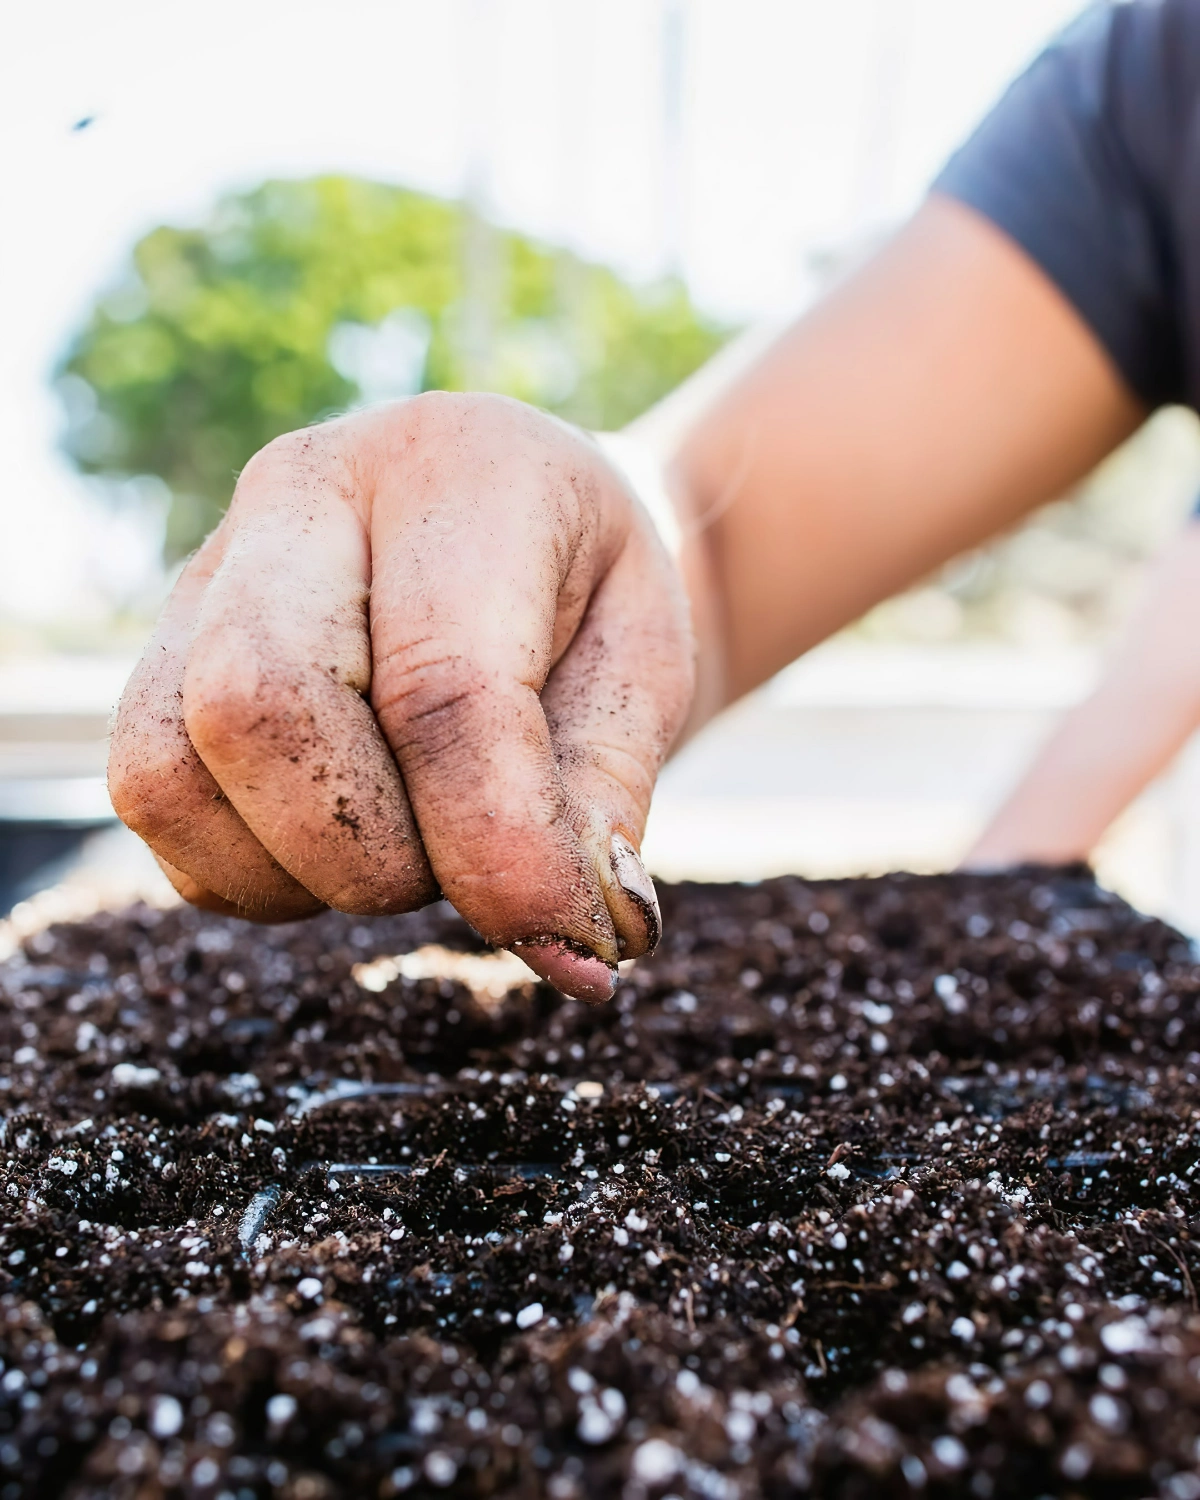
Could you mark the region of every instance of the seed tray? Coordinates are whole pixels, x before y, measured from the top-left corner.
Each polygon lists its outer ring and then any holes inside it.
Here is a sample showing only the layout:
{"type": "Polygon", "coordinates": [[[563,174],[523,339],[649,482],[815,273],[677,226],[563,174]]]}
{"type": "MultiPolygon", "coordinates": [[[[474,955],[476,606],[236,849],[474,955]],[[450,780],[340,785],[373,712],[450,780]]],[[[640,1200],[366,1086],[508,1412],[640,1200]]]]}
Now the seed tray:
{"type": "Polygon", "coordinates": [[[302,1500],[442,1494],[728,1500],[760,1496],[1121,1496],[1200,1500],[1200,1316],[1197,1311],[1200,970],[1184,937],[1137,914],[1076,867],[995,876],[665,887],[663,947],[625,973],[613,1005],[590,1009],[533,982],[472,990],[452,974],[485,974],[479,964],[437,967],[439,953],[483,954],[479,940],[445,908],[369,923],[338,916],[269,930],[188,911],[136,909],[38,933],[0,972],[0,1202],[0,1499],[302,1500]]]}

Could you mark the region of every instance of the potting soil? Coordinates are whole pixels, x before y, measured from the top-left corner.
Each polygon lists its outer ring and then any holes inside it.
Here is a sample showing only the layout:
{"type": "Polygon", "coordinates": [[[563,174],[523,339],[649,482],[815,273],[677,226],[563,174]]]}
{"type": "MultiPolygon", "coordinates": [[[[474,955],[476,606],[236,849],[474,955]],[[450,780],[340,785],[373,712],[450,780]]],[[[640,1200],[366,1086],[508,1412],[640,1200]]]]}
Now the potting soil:
{"type": "Polygon", "coordinates": [[[190,911],[137,909],[39,933],[1,971],[0,1499],[294,1500],[431,1495],[734,1499],[759,1496],[1200,1497],[1200,1205],[1200,966],[1184,937],[1135,913],[1075,867],[1010,875],[663,888],[663,946],[624,974],[614,1004],[593,1008],[527,982],[494,999],[508,972],[446,908],[371,923],[335,915],[267,930],[190,911]]]}

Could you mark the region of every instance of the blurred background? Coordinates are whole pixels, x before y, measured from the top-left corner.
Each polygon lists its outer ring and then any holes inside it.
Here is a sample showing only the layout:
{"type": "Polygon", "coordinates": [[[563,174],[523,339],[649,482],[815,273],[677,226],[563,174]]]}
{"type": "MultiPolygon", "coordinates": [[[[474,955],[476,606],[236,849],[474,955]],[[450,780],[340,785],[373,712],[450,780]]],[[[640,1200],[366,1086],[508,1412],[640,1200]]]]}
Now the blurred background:
{"type": "MultiPolygon", "coordinates": [[[[800,310],[902,220],[953,148],[1048,37],[1080,8],[1075,0],[345,0],[211,0],[201,9],[130,0],[49,0],[7,14],[0,80],[6,233],[0,241],[0,427],[7,477],[0,501],[0,906],[54,883],[60,905],[164,892],[151,863],[112,820],[103,785],[106,719],[179,562],[219,517],[241,464],[275,434],[359,404],[436,387],[501,389],[594,427],[616,427],[646,409],[743,328],[800,310]]],[[[1012,533],[886,604],[728,713],[666,771],[646,839],[649,862],[661,875],[751,879],[786,870],[819,875],[945,868],[957,859],[1063,709],[1084,694],[1151,558],[1179,528],[1200,484],[1200,423],[1180,409],[1163,412],[1083,485],[1012,533]]],[[[1097,859],[1103,878],[1143,906],[1200,933],[1200,756],[1189,751],[1115,827],[1097,859]]]]}

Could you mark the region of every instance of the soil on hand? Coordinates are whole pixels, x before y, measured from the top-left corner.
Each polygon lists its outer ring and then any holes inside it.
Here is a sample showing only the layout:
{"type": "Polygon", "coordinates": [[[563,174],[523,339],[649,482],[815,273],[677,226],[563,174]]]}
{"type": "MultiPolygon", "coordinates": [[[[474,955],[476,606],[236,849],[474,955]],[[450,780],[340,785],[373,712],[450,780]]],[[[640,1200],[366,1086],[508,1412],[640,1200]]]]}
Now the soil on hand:
{"type": "Polygon", "coordinates": [[[665,888],[662,948],[626,972],[613,1005],[593,1009],[531,982],[491,998],[505,971],[446,908],[368,923],[334,915],[274,930],[178,910],[135,910],[41,933],[1,969],[0,1499],[303,1500],[431,1494],[722,1500],[761,1496],[1200,1497],[1200,1221],[1194,1189],[1200,1134],[1200,967],[1183,937],[1127,908],[1075,867],[1000,876],[665,888]]]}

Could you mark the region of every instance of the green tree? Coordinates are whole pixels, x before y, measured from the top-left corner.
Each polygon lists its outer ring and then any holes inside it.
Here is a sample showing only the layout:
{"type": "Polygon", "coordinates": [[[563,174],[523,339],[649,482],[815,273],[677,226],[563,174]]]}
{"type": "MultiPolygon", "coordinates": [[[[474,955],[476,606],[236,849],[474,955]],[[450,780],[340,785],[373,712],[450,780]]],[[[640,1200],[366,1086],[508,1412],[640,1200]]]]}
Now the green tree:
{"type": "Polygon", "coordinates": [[[632,288],[609,270],[511,233],[478,225],[460,205],[392,186],[330,175],[310,180],[268,182],[253,192],[222,198],[207,223],[195,228],[158,227],[138,242],[125,278],[101,298],[62,361],[59,384],[68,410],[67,451],[85,472],[116,478],[159,477],[171,491],[166,548],[170,561],[193,549],[224,511],[238,470],[258,448],[279,434],[377,397],[484,384],[593,427],[613,427],[631,419],[701,364],[720,344],[726,332],[700,316],[677,281],[649,290],[632,288]],[[463,272],[482,243],[488,287],[483,377],[463,272]]]}

